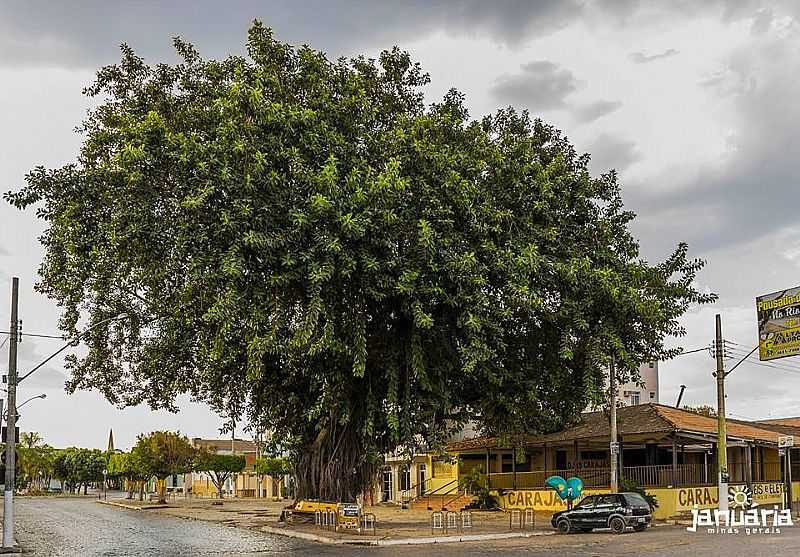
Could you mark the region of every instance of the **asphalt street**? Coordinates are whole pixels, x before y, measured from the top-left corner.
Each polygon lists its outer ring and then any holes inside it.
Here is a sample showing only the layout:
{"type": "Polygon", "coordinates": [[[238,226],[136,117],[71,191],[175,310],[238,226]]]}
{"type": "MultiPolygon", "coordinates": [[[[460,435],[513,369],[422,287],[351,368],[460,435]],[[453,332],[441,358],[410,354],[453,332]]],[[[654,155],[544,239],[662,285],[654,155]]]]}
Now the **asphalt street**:
{"type": "Polygon", "coordinates": [[[92,499],[72,498],[18,498],[17,503],[17,538],[27,554],[46,556],[141,556],[304,555],[319,557],[350,555],[379,556],[448,556],[469,557],[486,555],[587,557],[624,556],[728,557],[793,556],[800,554],[800,525],[782,528],[781,534],[764,535],[691,533],[678,526],[658,526],[639,533],[632,532],[617,536],[603,531],[586,534],[542,536],[528,539],[454,544],[370,548],[346,546],[331,546],[279,537],[198,521],[187,520],[140,511],[132,511],[96,504],[92,499]]]}

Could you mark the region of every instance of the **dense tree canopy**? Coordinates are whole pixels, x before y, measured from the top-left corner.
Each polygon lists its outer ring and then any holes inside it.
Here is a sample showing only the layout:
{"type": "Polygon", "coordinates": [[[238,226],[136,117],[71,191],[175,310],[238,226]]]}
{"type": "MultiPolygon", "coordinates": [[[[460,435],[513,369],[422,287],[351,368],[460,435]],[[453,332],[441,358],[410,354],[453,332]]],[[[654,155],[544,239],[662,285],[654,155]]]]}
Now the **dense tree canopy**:
{"type": "Polygon", "coordinates": [[[147,479],[154,477],[159,481],[158,488],[159,502],[166,503],[166,488],[165,479],[170,476],[187,473],[192,470],[196,452],[186,437],[175,432],[165,431],[156,431],[146,435],[142,434],[137,437],[137,442],[132,451],[135,456],[132,463],[138,470],[143,472],[147,479]]]}
{"type": "Polygon", "coordinates": [[[685,244],[657,266],[643,261],[628,226],[634,215],[624,209],[615,173],[592,178],[587,169],[589,155],[578,155],[558,130],[509,108],[475,122],[470,119],[461,94],[452,90],[440,102],[426,106],[422,92],[429,79],[404,51],[386,51],[377,59],[329,60],[318,51],[281,44],[258,22],[250,29],[246,56],[206,61],[187,43],[175,40],[181,64],[149,66],[125,45],[121,63],[101,69],[87,93],[100,101],[83,125],[84,143],[77,162],[57,169],[35,168],[27,177],[28,186],[6,197],[19,208],[35,205],[46,225],[40,289],[63,306],[62,327],[67,333],[122,313],[127,317],[91,331],[87,356],[70,360],[70,389],[96,388],[120,406],[145,402],[156,408],[172,408],[177,394],[188,393],[235,420],[244,415],[292,452],[300,495],[350,500],[370,482],[381,453],[416,439],[435,445],[468,418],[496,434],[550,429],[572,418],[601,392],[607,362],[613,356],[624,375],[640,362],[670,357],[663,338],[684,333],[677,321],[690,304],[712,300],[692,285],[701,262],[688,260],[685,244]]]}

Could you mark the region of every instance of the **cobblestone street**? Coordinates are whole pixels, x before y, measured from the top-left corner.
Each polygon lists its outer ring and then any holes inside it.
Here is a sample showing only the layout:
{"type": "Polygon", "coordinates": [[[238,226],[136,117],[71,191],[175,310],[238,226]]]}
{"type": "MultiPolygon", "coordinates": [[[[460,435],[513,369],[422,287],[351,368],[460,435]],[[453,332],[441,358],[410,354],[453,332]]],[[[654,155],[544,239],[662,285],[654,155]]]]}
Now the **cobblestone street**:
{"type": "Polygon", "coordinates": [[[544,536],[528,539],[436,545],[381,547],[334,546],[296,540],[198,520],[188,520],[150,511],[135,511],[97,504],[92,498],[50,498],[18,498],[17,503],[17,537],[26,554],[46,556],[139,556],[298,555],[312,555],[316,557],[354,555],[395,557],[440,556],[476,557],[486,555],[589,557],[625,555],[695,557],[744,557],[797,555],[800,551],[800,526],[784,528],[780,535],[710,535],[702,532],[690,533],[680,526],[658,526],[641,533],[630,533],[618,536],[602,531],[589,534],[544,536]]]}

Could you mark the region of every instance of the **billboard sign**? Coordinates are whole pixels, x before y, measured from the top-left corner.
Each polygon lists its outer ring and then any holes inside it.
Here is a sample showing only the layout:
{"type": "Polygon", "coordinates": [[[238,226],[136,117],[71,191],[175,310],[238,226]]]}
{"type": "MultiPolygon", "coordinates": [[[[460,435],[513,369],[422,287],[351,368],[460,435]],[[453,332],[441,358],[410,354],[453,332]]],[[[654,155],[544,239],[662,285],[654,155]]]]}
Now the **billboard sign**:
{"type": "Polygon", "coordinates": [[[794,288],[760,296],[756,300],[759,334],[759,359],[763,361],[777,359],[790,356],[800,355],[800,287],[794,288]]]}

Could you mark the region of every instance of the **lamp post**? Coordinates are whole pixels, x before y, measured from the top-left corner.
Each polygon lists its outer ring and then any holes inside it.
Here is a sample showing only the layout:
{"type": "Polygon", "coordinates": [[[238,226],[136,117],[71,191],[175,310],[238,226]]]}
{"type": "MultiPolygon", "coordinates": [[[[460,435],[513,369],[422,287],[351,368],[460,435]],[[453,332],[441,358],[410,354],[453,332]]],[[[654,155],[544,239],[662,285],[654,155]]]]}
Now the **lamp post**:
{"type": "Polygon", "coordinates": [[[23,406],[29,402],[36,399],[46,399],[47,396],[46,393],[42,393],[42,394],[31,397],[26,400],[20,404],[16,407],[17,411],[23,406]]]}

